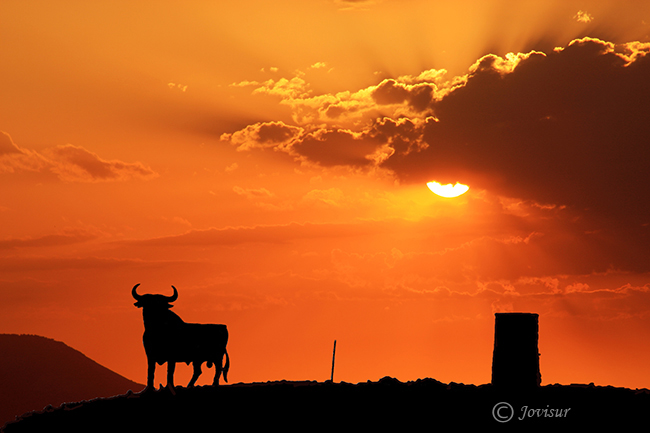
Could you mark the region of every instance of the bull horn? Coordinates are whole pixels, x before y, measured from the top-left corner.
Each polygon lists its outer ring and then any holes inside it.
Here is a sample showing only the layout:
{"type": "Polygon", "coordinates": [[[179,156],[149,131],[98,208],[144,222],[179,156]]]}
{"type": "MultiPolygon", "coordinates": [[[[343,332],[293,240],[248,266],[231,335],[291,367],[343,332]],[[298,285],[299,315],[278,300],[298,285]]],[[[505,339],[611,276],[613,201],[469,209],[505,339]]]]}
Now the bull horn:
{"type": "Polygon", "coordinates": [[[141,297],[141,295],[137,294],[136,288],[141,284],[139,283],[135,285],[132,290],[132,295],[135,300],[140,301],[141,297]]]}
{"type": "Polygon", "coordinates": [[[176,288],[172,285],[171,287],[173,288],[174,292],[172,296],[168,297],[167,296],[167,301],[170,303],[174,302],[178,297],[178,293],[176,288]]]}

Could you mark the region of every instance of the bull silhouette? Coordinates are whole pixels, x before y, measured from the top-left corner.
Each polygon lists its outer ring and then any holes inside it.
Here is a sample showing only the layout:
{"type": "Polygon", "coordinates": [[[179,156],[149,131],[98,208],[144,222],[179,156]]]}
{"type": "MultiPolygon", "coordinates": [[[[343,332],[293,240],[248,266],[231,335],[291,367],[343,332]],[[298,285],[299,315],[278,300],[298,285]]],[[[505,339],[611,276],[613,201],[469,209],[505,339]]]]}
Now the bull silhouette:
{"type": "Polygon", "coordinates": [[[185,323],[179,316],[170,310],[178,297],[178,290],[172,286],[174,292],[172,296],[167,296],[156,294],[147,294],[139,295],[136,290],[140,284],[136,284],[132,290],[132,296],[137,302],[133,305],[143,309],[143,318],[145,330],[143,336],[143,342],[148,364],[147,389],[154,389],[154,378],[156,363],[162,366],[166,361],[168,365],[167,376],[167,387],[173,391],[174,387],[174,382],[173,378],[176,362],[193,363],[193,375],[187,387],[193,387],[196,381],[202,372],[201,365],[205,361],[208,368],[215,366],[215,374],[212,386],[218,385],[222,371],[226,383],[230,362],[226,347],[228,339],[228,331],[226,325],[185,323]],[[222,367],[224,354],[226,358],[226,365],[222,367]]]}

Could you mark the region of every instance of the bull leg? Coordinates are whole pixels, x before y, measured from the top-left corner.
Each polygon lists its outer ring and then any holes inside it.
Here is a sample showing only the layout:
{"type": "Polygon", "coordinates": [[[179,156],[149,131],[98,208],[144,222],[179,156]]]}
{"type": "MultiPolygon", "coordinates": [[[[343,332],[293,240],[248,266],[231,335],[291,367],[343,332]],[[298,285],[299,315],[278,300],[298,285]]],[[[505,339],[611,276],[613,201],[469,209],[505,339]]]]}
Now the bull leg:
{"type": "Polygon", "coordinates": [[[154,385],[155,367],[156,364],[154,360],[148,359],[148,368],[147,381],[147,385],[146,389],[152,390],[154,389],[154,385]]]}
{"type": "Polygon", "coordinates": [[[212,385],[215,386],[219,385],[219,380],[222,372],[221,361],[217,363],[217,362],[214,363],[215,373],[214,379],[212,385]]]}
{"type": "Polygon", "coordinates": [[[168,361],[167,380],[167,386],[172,392],[174,388],[174,379],[173,379],[175,368],[175,362],[173,361],[168,361]]]}
{"type": "Polygon", "coordinates": [[[229,359],[227,351],[224,351],[224,353],[219,361],[214,363],[215,369],[215,375],[212,386],[216,386],[219,385],[219,380],[223,369],[224,379],[227,383],[227,373],[229,369],[229,359]],[[226,363],[225,367],[222,367],[223,363],[223,356],[226,355],[226,363]]]}
{"type": "Polygon", "coordinates": [[[193,368],[194,370],[193,375],[188,385],[188,388],[194,386],[199,376],[201,375],[202,371],[201,367],[202,361],[194,361],[193,364],[193,368]]]}

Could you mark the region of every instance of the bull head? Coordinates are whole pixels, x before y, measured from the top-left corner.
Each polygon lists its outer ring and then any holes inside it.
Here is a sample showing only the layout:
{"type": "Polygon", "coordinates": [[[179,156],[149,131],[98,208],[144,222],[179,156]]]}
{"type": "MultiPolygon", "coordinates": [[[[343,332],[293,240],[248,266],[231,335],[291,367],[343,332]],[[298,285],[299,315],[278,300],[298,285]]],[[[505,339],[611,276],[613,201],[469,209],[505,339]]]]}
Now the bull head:
{"type": "Polygon", "coordinates": [[[139,308],[146,307],[157,307],[170,308],[174,306],[170,304],[178,298],[178,293],[176,288],[172,285],[174,291],[173,295],[169,296],[162,295],[156,294],[147,294],[141,295],[137,293],[137,287],[141,284],[136,284],[132,290],[132,296],[137,302],[134,303],[135,306],[139,308]]]}

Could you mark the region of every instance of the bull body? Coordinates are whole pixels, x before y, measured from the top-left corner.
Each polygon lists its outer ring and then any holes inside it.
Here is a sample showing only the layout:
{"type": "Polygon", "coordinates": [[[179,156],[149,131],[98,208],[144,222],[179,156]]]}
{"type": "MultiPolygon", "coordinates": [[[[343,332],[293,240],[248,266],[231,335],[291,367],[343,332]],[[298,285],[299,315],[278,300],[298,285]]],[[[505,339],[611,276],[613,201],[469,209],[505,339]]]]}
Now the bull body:
{"type": "Polygon", "coordinates": [[[214,363],[215,371],[213,385],[218,385],[222,371],[226,383],[229,366],[229,358],[226,348],[228,337],[227,325],[186,323],[176,314],[171,311],[172,303],[178,298],[178,292],[173,285],[174,294],[170,296],[146,294],[140,296],[136,290],[139,284],[132,289],[132,294],[137,302],[133,305],[143,309],[144,330],[143,341],[148,363],[147,389],[153,389],[155,369],[156,364],[163,365],[166,361],[168,365],[167,386],[172,390],[174,386],[173,376],[176,362],[183,362],[187,364],[193,363],[194,373],[187,387],[192,387],[202,372],[201,367],[204,361],[209,369],[214,363]],[[222,368],[224,355],[227,360],[222,368]]]}

